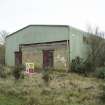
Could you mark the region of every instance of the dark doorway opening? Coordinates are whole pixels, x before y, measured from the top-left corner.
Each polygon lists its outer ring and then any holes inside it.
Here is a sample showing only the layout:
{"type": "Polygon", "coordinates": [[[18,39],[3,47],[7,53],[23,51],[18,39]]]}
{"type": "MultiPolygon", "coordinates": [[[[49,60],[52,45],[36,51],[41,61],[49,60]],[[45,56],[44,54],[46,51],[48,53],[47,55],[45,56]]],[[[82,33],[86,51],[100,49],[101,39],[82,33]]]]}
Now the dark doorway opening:
{"type": "Polygon", "coordinates": [[[15,52],[15,65],[21,65],[22,63],[22,52],[15,52]]]}
{"type": "Polygon", "coordinates": [[[51,50],[43,50],[43,68],[53,68],[53,52],[55,51],[51,50]]]}

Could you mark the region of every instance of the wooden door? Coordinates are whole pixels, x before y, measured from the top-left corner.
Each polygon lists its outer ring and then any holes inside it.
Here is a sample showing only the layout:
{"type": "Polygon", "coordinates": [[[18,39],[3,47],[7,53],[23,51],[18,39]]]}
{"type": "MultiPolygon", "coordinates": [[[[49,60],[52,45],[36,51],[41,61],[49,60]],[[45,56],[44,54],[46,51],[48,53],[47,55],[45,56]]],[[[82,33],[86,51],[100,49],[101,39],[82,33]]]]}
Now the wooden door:
{"type": "Polygon", "coordinates": [[[43,67],[46,68],[52,68],[53,66],[53,50],[43,50],[43,67]]]}
{"type": "Polygon", "coordinates": [[[15,65],[21,65],[22,63],[22,52],[15,52],[15,65]]]}

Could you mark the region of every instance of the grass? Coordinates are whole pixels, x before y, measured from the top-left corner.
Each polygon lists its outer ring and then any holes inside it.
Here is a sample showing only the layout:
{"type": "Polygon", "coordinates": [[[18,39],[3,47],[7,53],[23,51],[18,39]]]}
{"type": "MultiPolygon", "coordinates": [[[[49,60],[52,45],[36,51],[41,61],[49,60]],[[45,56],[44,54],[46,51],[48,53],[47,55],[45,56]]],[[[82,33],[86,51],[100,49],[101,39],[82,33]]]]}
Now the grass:
{"type": "Polygon", "coordinates": [[[23,103],[22,100],[19,99],[15,97],[7,96],[0,95],[0,105],[21,105],[23,103]]]}
{"type": "Polygon", "coordinates": [[[43,79],[42,78],[42,74],[35,74],[35,75],[30,77],[26,76],[25,75],[25,79],[23,79],[16,81],[12,77],[7,79],[1,79],[0,82],[0,105],[105,105],[101,103],[101,102],[100,98],[99,98],[102,92],[102,87],[104,82],[103,80],[91,77],[85,77],[72,73],[71,74],[54,72],[51,74],[52,78],[52,80],[50,80],[47,86],[45,84],[43,79]]]}

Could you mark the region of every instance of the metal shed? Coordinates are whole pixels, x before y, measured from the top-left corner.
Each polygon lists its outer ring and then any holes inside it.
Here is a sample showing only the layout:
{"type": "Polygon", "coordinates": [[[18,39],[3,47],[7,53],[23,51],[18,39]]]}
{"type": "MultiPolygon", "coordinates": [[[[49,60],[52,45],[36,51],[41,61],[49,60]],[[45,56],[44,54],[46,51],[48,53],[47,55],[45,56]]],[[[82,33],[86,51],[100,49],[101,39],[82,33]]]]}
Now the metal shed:
{"type": "Polygon", "coordinates": [[[27,62],[33,62],[36,66],[38,68],[43,68],[48,67],[56,69],[68,69],[70,65],[69,65],[71,60],[77,56],[79,56],[83,58],[86,58],[86,46],[83,40],[83,35],[84,37],[85,32],[79,30],[75,28],[71,27],[67,25],[29,25],[11,34],[6,37],[6,53],[5,58],[6,64],[10,66],[14,66],[18,64],[24,64],[27,62]]]}

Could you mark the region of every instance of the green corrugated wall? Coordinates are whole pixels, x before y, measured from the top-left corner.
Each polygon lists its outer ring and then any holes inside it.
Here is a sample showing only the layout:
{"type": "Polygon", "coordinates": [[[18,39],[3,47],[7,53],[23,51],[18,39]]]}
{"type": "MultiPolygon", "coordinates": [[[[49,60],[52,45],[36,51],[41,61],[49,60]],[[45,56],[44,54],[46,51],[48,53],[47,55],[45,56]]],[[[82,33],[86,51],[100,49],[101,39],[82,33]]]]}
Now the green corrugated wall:
{"type": "Polygon", "coordinates": [[[83,42],[83,38],[84,32],[81,31],[71,27],[67,26],[51,26],[53,25],[47,26],[40,26],[31,25],[27,27],[17,32],[16,32],[8,37],[6,39],[6,49],[5,60],[6,64],[10,66],[14,66],[15,63],[14,52],[19,51],[19,44],[23,44],[38,43],[49,42],[65,40],[69,40],[70,42],[70,46],[67,46],[71,48],[70,49],[68,56],[70,56],[70,60],[71,60],[77,56],[79,56],[83,58],[86,58],[86,49],[87,51],[85,44],[83,42]]]}

